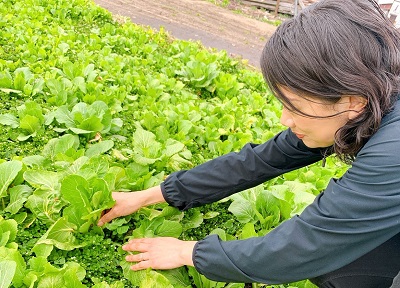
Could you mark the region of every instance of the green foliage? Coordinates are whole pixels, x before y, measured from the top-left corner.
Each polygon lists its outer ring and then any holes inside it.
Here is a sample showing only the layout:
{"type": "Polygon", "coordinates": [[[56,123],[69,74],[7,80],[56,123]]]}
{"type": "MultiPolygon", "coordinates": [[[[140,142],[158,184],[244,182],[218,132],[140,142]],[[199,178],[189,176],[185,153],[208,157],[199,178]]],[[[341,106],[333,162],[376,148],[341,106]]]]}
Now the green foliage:
{"type": "MultiPolygon", "coordinates": [[[[248,142],[262,143],[282,129],[279,123],[280,105],[269,93],[260,73],[248,69],[241,63],[228,57],[225,50],[214,54],[193,42],[171,40],[163,30],[156,32],[128,23],[122,25],[115,22],[109,13],[87,0],[14,0],[10,1],[0,0],[0,144],[0,286],[25,287],[192,287],[243,287],[243,284],[213,282],[200,275],[193,269],[182,268],[169,271],[131,271],[120,246],[131,237],[171,236],[194,241],[210,234],[218,234],[223,240],[242,239],[267,233],[281,222],[302,210],[326,185],[329,178],[341,175],[346,167],[338,165],[333,158],[327,160],[328,169],[316,165],[290,173],[220,202],[182,212],[165,204],[142,208],[135,214],[117,219],[101,228],[95,226],[102,212],[113,205],[111,191],[135,191],[158,185],[169,173],[182,169],[187,169],[223,154],[241,149],[248,142]]],[[[290,287],[311,287],[305,280],[290,287]]]]}
{"type": "Polygon", "coordinates": [[[281,222],[281,212],[279,203],[276,198],[265,190],[262,185],[237,194],[230,197],[233,201],[229,207],[229,211],[232,212],[241,223],[246,223],[239,238],[247,238],[259,235],[261,236],[266,234],[269,230],[277,225],[281,222]],[[256,223],[260,231],[257,234],[254,229],[256,223]]]}
{"type": "Polygon", "coordinates": [[[7,195],[7,189],[17,176],[19,172],[22,168],[22,164],[18,161],[12,161],[8,162],[5,162],[0,164],[0,198],[8,196],[7,195]]]}
{"type": "Polygon", "coordinates": [[[0,286],[3,287],[9,287],[12,281],[15,274],[16,268],[16,262],[15,262],[11,260],[3,260],[1,261],[0,262],[0,286]]]}

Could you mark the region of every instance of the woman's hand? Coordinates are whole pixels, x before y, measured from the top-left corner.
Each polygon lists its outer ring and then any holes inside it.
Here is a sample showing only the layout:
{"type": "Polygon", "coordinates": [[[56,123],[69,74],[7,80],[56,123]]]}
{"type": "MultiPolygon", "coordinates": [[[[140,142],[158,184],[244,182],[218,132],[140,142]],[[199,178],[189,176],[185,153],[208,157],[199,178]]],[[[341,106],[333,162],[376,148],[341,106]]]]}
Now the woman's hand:
{"type": "Polygon", "coordinates": [[[115,205],[100,218],[98,222],[98,226],[101,226],[105,224],[118,217],[130,215],[138,210],[142,207],[158,203],[165,202],[161,190],[162,189],[158,186],[145,190],[136,192],[113,192],[112,195],[113,199],[116,201],[115,205]]]}
{"type": "Polygon", "coordinates": [[[126,251],[139,252],[139,253],[126,256],[126,260],[130,262],[137,262],[133,265],[130,268],[135,271],[149,268],[156,269],[171,269],[180,267],[186,265],[193,266],[192,254],[196,241],[184,241],[170,237],[160,237],[156,238],[151,238],[133,239],[123,246],[122,249],[126,251]]]}

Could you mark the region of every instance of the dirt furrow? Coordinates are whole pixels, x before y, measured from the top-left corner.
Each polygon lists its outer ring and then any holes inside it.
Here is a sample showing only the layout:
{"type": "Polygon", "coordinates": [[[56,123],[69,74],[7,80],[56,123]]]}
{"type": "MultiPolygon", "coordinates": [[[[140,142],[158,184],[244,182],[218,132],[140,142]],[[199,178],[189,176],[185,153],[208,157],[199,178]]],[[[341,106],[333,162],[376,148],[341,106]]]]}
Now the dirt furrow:
{"type": "Polygon", "coordinates": [[[204,46],[213,48],[226,50],[229,54],[242,57],[248,60],[251,65],[259,67],[258,61],[263,47],[266,41],[276,28],[272,25],[238,14],[203,0],[159,0],[155,1],[145,0],[94,0],[97,4],[107,9],[112,13],[128,17],[135,23],[148,26],[158,30],[160,27],[164,27],[172,36],[179,39],[201,41],[204,46]]]}

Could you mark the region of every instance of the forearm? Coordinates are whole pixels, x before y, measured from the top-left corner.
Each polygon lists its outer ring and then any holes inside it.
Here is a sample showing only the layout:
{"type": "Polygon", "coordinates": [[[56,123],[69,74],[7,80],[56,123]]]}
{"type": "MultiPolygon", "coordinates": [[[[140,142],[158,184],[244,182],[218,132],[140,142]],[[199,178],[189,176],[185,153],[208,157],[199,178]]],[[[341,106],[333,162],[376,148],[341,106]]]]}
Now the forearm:
{"type": "Polygon", "coordinates": [[[180,209],[184,210],[200,205],[217,201],[235,193],[258,185],[268,180],[283,174],[292,170],[300,168],[318,161],[322,159],[326,151],[321,149],[309,149],[288,129],[262,145],[248,144],[239,153],[230,153],[207,162],[192,169],[187,171],[180,171],[169,176],[161,185],[163,196],[169,204],[180,209]]]}
{"type": "Polygon", "coordinates": [[[140,194],[140,197],[142,197],[143,205],[143,206],[147,206],[160,203],[166,202],[165,198],[163,196],[160,186],[155,186],[145,190],[137,192],[134,193],[136,194],[140,194]]]}

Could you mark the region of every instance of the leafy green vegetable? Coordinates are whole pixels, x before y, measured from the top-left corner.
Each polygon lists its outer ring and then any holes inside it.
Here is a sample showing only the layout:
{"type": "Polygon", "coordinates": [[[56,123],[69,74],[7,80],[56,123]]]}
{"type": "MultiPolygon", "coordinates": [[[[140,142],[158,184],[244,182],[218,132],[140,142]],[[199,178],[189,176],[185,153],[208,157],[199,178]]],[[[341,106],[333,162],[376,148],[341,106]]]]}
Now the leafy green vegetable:
{"type": "Polygon", "coordinates": [[[207,64],[200,61],[192,60],[187,62],[185,67],[181,71],[177,71],[176,74],[183,76],[183,80],[187,82],[195,88],[204,88],[213,93],[215,89],[215,86],[213,80],[218,76],[219,72],[217,69],[217,64],[213,63],[207,64]]]}
{"type": "Polygon", "coordinates": [[[0,257],[1,261],[10,261],[16,264],[15,267],[16,267],[14,271],[12,280],[12,284],[17,287],[21,287],[26,273],[26,265],[20,253],[17,249],[13,248],[9,248],[2,246],[0,246],[0,257]]]}
{"type": "Polygon", "coordinates": [[[70,222],[78,226],[78,230],[83,233],[88,231],[90,227],[96,224],[103,210],[113,207],[114,202],[106,182],[102,179],[95,179],[89,183],[85,178],[77,175],[71,175],[64,178],[61,185],[61,194],[62,198],[69,202],[70,205],[64,209],[63,216],[67,217],[70,222]]]}
{"type": "Polygon", "coordinates": [[[99,132],[104,134],[109,132],[111,128],[112,124],[112,119],[111,112],[107,104],[102,101],[96,101],[90,105],[82,102],[76,104],[70,112],[67,106],[60,106],[55,113],[55,118],[58,123],[65,125],[66,129],[58,129],[58,131],[62,131],[68,129],[76,134],[93,134],[99,132]]]}
{"type": "Polygon", "coordinates": [[[12,160],[14,161],[5,162],[0,164],[0,198],[6,197],[7,195],[7,190],[9,186],[14,180],[17,176],[19,172],[22,168],[22,163],[19,161],[12,160]]]}
{"type": "Polygon", "coordinates": [[[17,232],[17,222],[13,219],[4,220],[0,215],[0,246],[5,246],[3,247],[11,248],[15,246],[15,245],[11,242],[15,240],[17,232]]]}
{"type": "Polygon", "coordinates": [[[9,287],[11,283],[15,273],[16,269],[16,264],[14,261],[8,260],[4,260],[0,261],[0,287],[4,287],[5,288],[9,287]]]}
{"type": "MultiPolygon", "coordinates": [[[[14,0],[0,2],[0,98],[0,189],[1,241],[0,250],[0,270],[5,261],[13,269],[1,280],[15,287],[132,287],[136,285],[144,287],[243,287],[243,284],[215,283],[185,268],[169,271],[145,271],[134,273],[128,269],[130,264],[122,261],[123,272],[119,264],[125,253],[118,248],[130,237],[172,236],[194,241],[212,233],[226,240],[246,238],[267,233],[282,221],[299,212],[324,188],[331,177],[339,177],[347,169],[332,158],[327,158],[327,169],[316,165],[289,173],[233,198],[183,212],[164,204],[143,208],[136,213],[107,224],[105,229],[97,227],[96,223],[102,211],[113,206],[111,191],[135,191],[158,185],[169,174],[180,169],[187,169],[223,154],[241,149],[248,142],[260,143],[269,139],[283,128],[279,123],[281,105],[274,100],[264,82],[261,74],[228,57],[226,52],[211,53],[195,42],[171,40],[163,30],[156,32],[130,23],[118,24],[110,13],[86,0],[14,0]]],[[[305,288],[310,283],[303,281],[291,286],[305,288]]]]}
{"type": "MultiPolygon", "coordinates": [[[[71,250],[82,246],[76,243],[76,240],[74,234],[78,228],[73,224],[68,222],[66,218],[60,217],[48,230],[37,242],[33,250],[43,248],[38,246],[43,244],[48,245],[53,245],[59,249],[66,250],[71,250]]],[[[42,256],[41,254],[37,256],[42,256]]]]}

